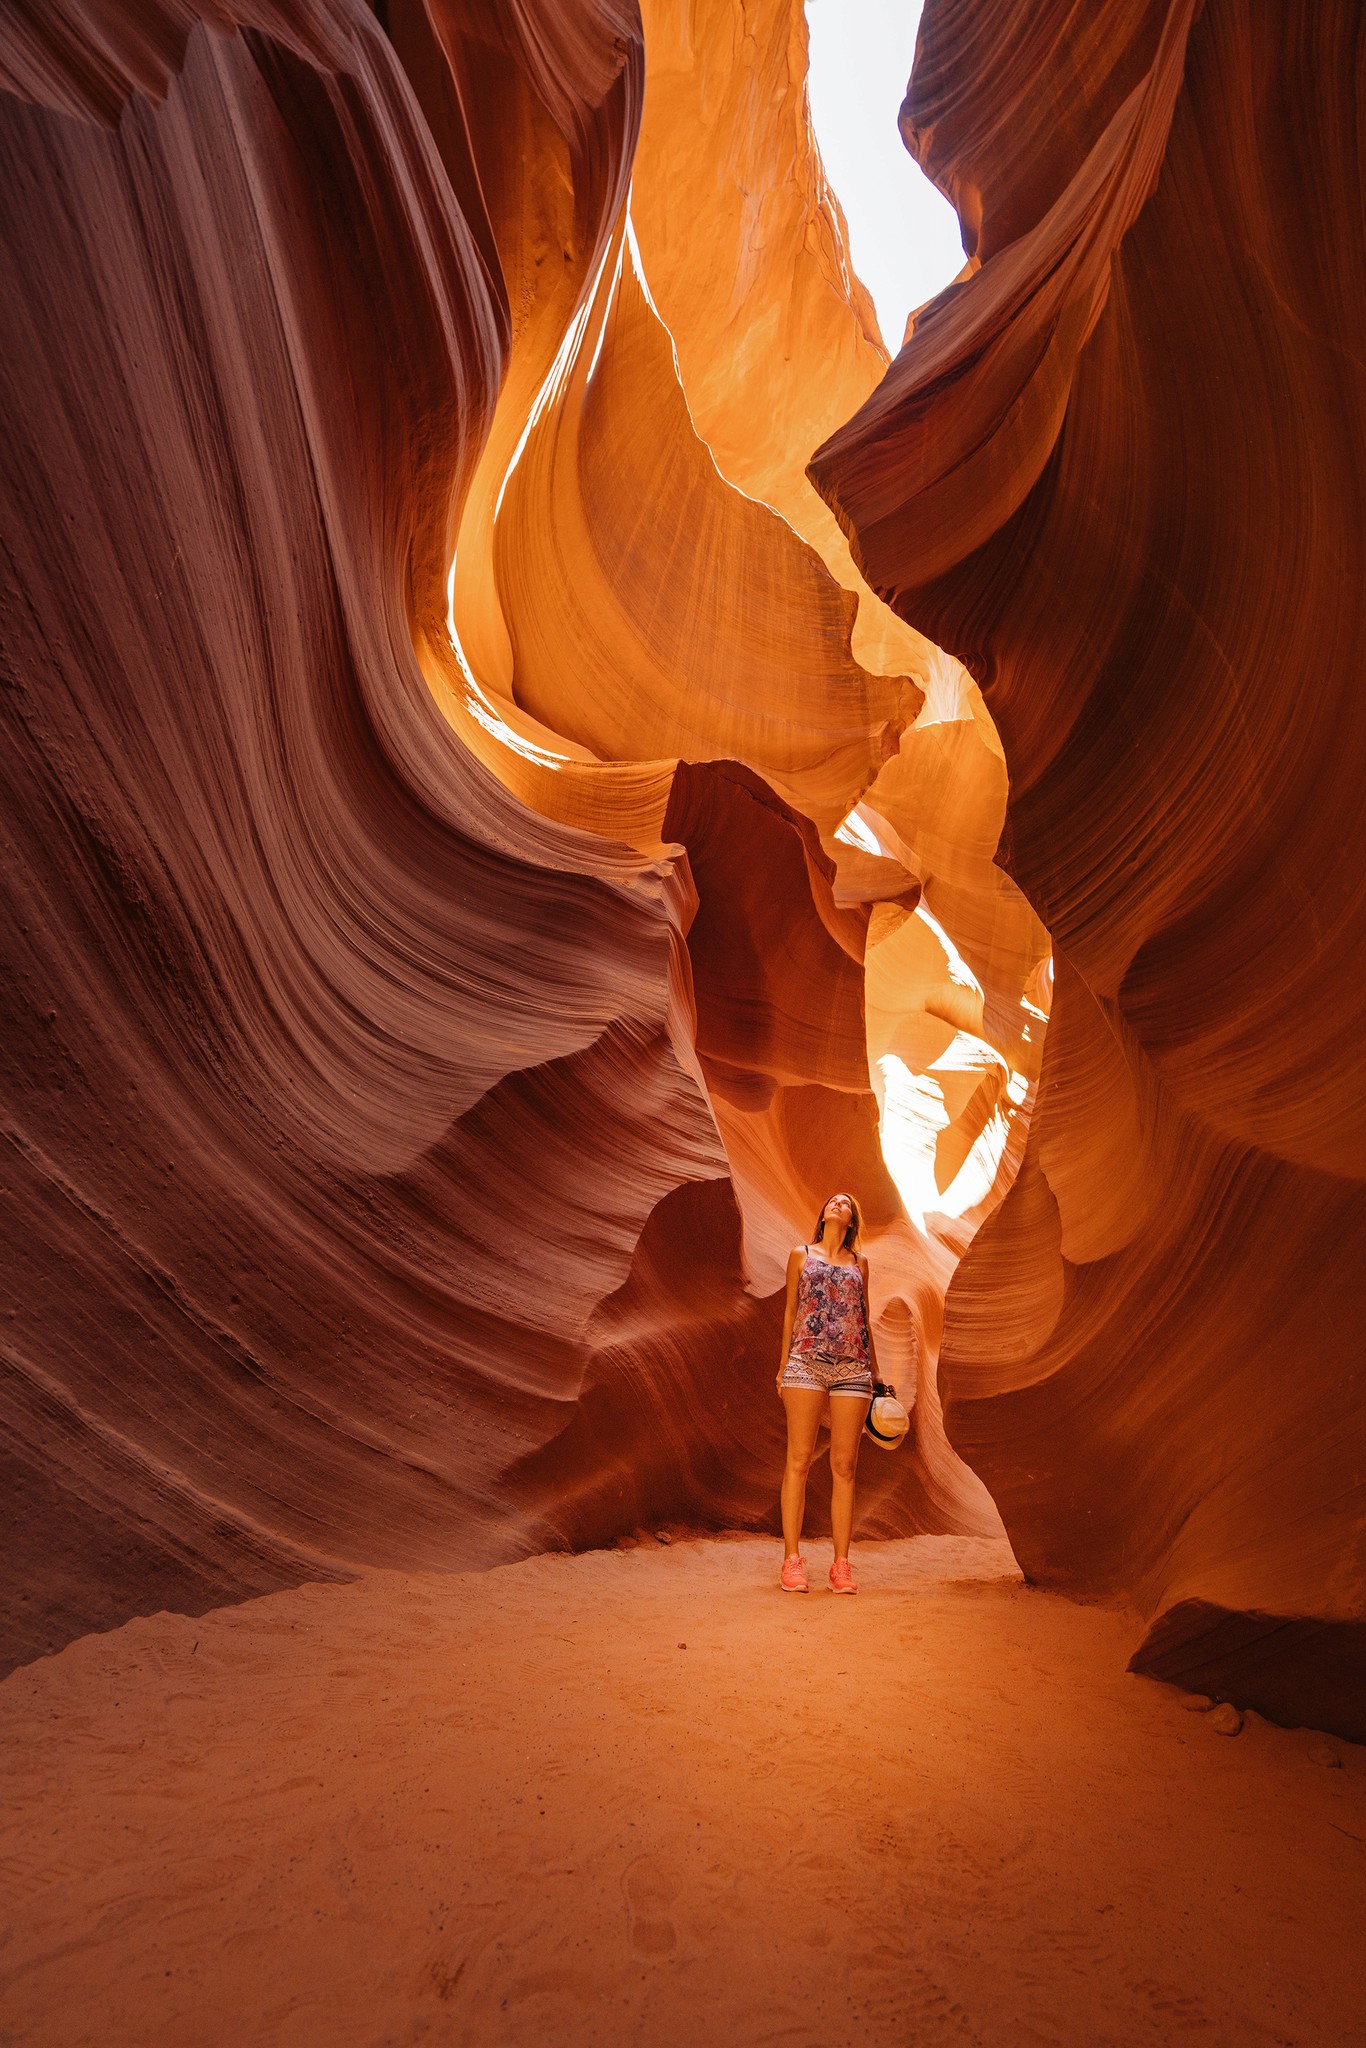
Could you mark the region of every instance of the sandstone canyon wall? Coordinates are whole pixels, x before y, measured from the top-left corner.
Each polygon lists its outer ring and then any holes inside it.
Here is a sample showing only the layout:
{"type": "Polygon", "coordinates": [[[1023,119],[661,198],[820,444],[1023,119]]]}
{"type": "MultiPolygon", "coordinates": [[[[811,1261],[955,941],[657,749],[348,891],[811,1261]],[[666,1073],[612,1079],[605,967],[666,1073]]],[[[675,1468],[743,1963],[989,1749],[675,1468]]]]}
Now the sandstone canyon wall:
{"type": "Polygon", "coordinates": [[[865,1199],[883,1357],[919,1393],[915,1444],[865,1473],[869,1532],[997,1528],[990,1495],[945,1439],[933,1372],[945,1287],[963,1241],[1015,1171],[1038,1069],[1047,933],[991,859],[1006,800],[1002,751],[972,679],[869,591],[803,469],[813,441],[869,396],[885,368],[805,128],[800,7],[777,8],[740,92],[711,107],[710,156],[686,139],[688,64],[723,64],[736,35],[733,5],[660,13],[657,66],[628,0],[178,0],[59,0],[10,10],[0,31],[4,767],[4,1487],[12,1508],[2,1647],[9,1662],[160,1605],[191,1608],[369,1565],[453,1567],[620,1536],[648,1520],[771,1527],[782,1423],[771,1389],[783,1257],[836,1184],[865,1199]],[[776,413],[752,405],[780,304],[791,303],[845,365],[789,356],[776,413]],[[690,271],[678,211],[696,205],[717,260],[754,289],[728,329],[690,271]],[[727,398],[724,357],[750,333],[748,396],[727,398]],[[761,265],[744,207],[757,192],[772,226],[761,265]],[[755,106],[782,110],[783,136],[751,133],[755,106]]]}
{"type": "Polygon", "coordinates": [[[936,300],[874,396],[816,455],[811,469],[876,591],[971,668],[998,726],[1011,778],[1002,858],[1055,935],[1057,983],[1038,1100],[1019,1177],[960,1265],[950,1290],[941,1376],[951,1440],[988,1483],[1028,1575],[1063,1588],[1128,1591],[1152,1619],[1134,1667],[1366,1739],[1366,1395],[1360,1286],[1366,1269],[1362,645],[1366,608],[1363,129],[1366,21],[1352,4],[946,5],[930,0],[902,124],[908,146],[960,209],[977,273],[936,300]]]}

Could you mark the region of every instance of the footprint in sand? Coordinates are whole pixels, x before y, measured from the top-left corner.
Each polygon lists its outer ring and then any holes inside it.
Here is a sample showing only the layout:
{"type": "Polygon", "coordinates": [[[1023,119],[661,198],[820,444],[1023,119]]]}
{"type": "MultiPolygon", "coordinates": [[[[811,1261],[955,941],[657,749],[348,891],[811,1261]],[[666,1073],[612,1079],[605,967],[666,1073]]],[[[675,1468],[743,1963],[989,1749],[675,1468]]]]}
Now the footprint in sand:
{"type": "Polygon", "coordinates": [[[622,1885],[631,1916],[631,1938],[633,1947],[641,1954],[660,1955],[672,1950],[676,1943],[676,1930],[668,1912],[675,1896],[675,1888],[649,1857],[641,1856],[629,1864],[623,1874],[622,1885]]]}

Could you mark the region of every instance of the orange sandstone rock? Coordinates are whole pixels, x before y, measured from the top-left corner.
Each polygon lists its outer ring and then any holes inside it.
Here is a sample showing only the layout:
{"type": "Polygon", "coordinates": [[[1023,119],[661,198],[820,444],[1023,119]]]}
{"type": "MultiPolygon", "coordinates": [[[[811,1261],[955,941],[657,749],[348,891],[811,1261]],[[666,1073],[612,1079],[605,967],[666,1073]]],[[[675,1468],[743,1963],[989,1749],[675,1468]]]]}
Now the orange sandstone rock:
{"type": "Polygon", "coordinates": [[[1366,1260],[1361,721],[1354,681],[1361,633],[1363,401],[1355,338],[1365,291],[1353,122],[1363,27],[1358,8],[1164,7],[929,9],[903,126],[929,171],[959,202],[981,270],[934,304],[877,391],[812,465],[874,587],[974,671],[1001,736],[1011,785],[1003,858],[1056,938],[1059,984],[1021,1177],[960,1266],[949,1295],[944,1366],[949,1436],[990,1485],[1027,1573],[1055,1585],[1129,1589],[1154,1618],[1135,1665],[1273,1714],[1366,1737],[1366,1517],[1360,1279],[1366,1260]]]}
{"type": "Polygon", "coordinates": [[[191,1608],[362,1566],[484,1564],[547,1542],[606,1542],[646,1516],[772,1525],[780,1416],[771,1388],[781,1257],[835,1181],[856,1181],[871,1214],[880,1340],[899,1380],[921,1380],[917,1444],[870,1478],[869,1527],[994,1530],[995,1510],[944,1438],[932,1372],[951,1252],[911,1227],[879,1149],[863,974],[868,892],[906,907],[921,879],[887,853],[835,890],[829,844],[922,709],[912,670],[854,654],[855,577],[718,472],[691,419],[625,216],[644,71],[638,23],[612,0],[387,8],[249,0],[127,8],[68,0],[0,30],[4,452],[4,1178],[15,1247],[5,1276],[4,1487],[18,1511],[2,1647],[12,1660],[157,1606],[191,1608]]]}
{"type": "Polygon", "coordinates": [[[501,376],[507,321],[389,42],[365,10],[252,9],[249,29],[172,14],[138,40],[125,21],[103,42],[90,16],[4,43],[18,89],[3,100],[5,445],[6,1189],[15,1228],[6,1275],[5,1488],[17,1511],[4,1640],[11,1659],[142,1608],[198,1605],[363,1563],[496,1559],[527,1547],[534,1519],[505,1482],[516,1456],[555,1433],[583,1372],[592,1307],[624,1282],[646,1217],[674,1186],[724,1175],[725,1160],[692,1058],[673,1027],[677,898],[660,869],[526,809],[462,749],[418,672],[411,633],[443,584],[449,514],[476,465],[501,376]]]}

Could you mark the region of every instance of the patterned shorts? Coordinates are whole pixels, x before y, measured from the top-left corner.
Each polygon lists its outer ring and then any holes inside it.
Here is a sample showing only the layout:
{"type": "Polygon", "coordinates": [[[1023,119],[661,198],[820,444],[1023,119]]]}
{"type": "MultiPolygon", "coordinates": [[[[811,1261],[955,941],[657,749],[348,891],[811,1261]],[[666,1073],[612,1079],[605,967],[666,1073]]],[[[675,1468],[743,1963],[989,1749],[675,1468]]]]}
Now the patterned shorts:
{"type": "Polygon", "coordinates": [[[855,1396],[871,1401],[874,1389],[870,1367],[852,1358],[835,1358],[824,1352],[811,1352],[800,1355],[790,1354],[783,1371],[781,1385],[787,1387],[806,1388],[831,1394],[855,1396]]]}

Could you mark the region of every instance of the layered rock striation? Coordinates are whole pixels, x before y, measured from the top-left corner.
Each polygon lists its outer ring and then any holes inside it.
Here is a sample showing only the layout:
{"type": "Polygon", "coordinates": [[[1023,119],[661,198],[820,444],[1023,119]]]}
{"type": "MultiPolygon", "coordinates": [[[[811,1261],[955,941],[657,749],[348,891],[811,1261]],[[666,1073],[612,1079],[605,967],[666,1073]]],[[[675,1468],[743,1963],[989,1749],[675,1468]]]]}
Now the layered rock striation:
{"type": "Polygon", "coordinates": [[[508,311],[388,41],[362,8],[201,19],[170,11],[133,39],[125,17],[43,18],[7,48],[14,88],[4,101],[5,283],[6,818],[7,1490],[18,1508],[8,1643],[17,1655],[143,1606],[191,1604],[371,1562],[497,1556],[530,1539],[540,1502],[507,1495],[509,1456],[555,1432],[586,1365],[585,1329],[598,1299],[624,1283],[646,1218],[672,1187],[726,1170],[680,1017],[674,888],[665,870],[530,811],[460,745],[438,713],[414,657],[412,622],[444,584],[449,528],[489,430],[508,348],[508,311]]]}
{"type": "Polygon", "coordinates": [[[11,1661],[154,1606],[194,1607],[367,1565],[467,1566],[667,1520],[768,1527],[781,1431],[771,1386],[783,1259],[837,1183],[865,1200],[883,1359],[918,1395],[914,1446],[865,1474],[869,1532],[1007,1530],[1032,1578],[1138,1598],[1151,1620],[1135,1668],[1366,1737],[1366,1426],[1356,1296],[1366,1252],[1360,1014],[1365,940],[1355,679],[1361,626],[1360,23],[1353,7],[929,5],[902,133],[963,218],[967,266],[889,366],[808,134],[801,7],[615,0],[165,0],[14,8],[0,31],[4,816],[4,1484],[16,1510],[2,1644],[11,1661]]]}
{"type": "MultiPolygon", "coordinates": [[[[0,33],[4,757],[3,1096],[8,1237],[3,1358],[4,1486],[16,1510],[1,1634],[10,1662],[162,1605],[189,1609],[367,1565],[454,1567],[617,1537],[650,1520],[771,1526],[782,1426],[772,1389],[783,1260],[836,1184],[865,1197],[883,1359],[918,1392],[916,1443],[866,1476],[870,1531],[995,1531],[990,1496],[945,1438],[933,1374],[945,1286],[964,1231],[1010,1178],[1037,1069],[1044,926],[990,862],[1004,796],[999,746],[972,682],[871,594],[802,471],[824,365],[788,366],[784,442],[737,410],[720,466],[684,385],[713,386],[723,334],[667,249],[669,148],[636,161],[648,71],[639,16],[619,0],[393,0],[376,15],[355,0],[163,0],[144,9],[70,0],[11,13],[0,33]],[[884,1163],[890,1070],[899,1094],[911,1170],[884,1163]],[[928,809],[916,791],[946,748],[967,772],[928,809]],[[972,1155],[972,1196],[935,1218],[972,1155]]],[[[814,275],[843,281],[819,317],[851,365],[842,411],[873,389],[882,368],[792,96],[788,155],[766,154],[783,288],[815,306],[814,275]]],[[[737,274],[745,252],[732,179],[708,214],[737,274]]],[[[784,67],[803,43],[795,4],[760,62],[784,67]]],[[[748,102],[726,105],[717,145],[739,153],[748,102]]]]}
{"type": "Polygon", "coordinates": [[[1011,785],[1001,858],[1055,936],[1057,994],[1020,1177],[958,1267],[949,1296],[942,1374],[950,1439],[991,1488],[1026,1572],[1047,1584],[1134,1594],[1152,1618],[1134,1667],[1366,1739],[1366,1391],[1358,1305],[1366,1237],[1362,1000],[1366,963],[1359,692],[1366,386],[1357,334],[1366,286],[1361,219],[1362,14],[1353,6],[950,7],[930,4],[902,124],[910,148],[959,207],[976,273],[932,303],[879,388],[811,465],[872,587],[976,676],[1001,737],[1011,785]]]}

